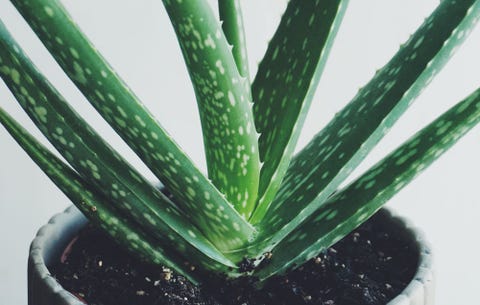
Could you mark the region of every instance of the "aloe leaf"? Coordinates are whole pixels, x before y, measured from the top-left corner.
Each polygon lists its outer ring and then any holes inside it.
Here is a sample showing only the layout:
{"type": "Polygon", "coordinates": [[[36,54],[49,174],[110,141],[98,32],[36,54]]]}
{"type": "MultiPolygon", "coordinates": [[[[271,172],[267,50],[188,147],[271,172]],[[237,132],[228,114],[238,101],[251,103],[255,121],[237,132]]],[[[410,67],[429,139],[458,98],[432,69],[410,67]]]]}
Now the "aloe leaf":
{"type": "Polygon", "coordinates": [[[262,219],[270,205],[277,191],[287,169],[315,91],[323,70],[338,28],[342,20],[348,1],[335,0],[325,1],[315,1],[293,0],[289,4],[283,16],[280,24],[268,47],[267,51],[260,65],[252,87],[253,100],[255,104],[253,109],[256,129],[260,134],[259,142],[260,158],[263,163],[260,176],[259,199],[254,215],[250,222],[257,223],[262,219]]]}
{"type": "Polygon", "coordinates": [[[441,155],[473,127],[480,122],[480,88],[466,99],[459,103],[422,130],[348,186],[334,195],[300,226],[277,245],[273,252],[272,260],[264,269],[260,270],[258,275],[264,279],[276,273],[282,272],[311,258],[338,241],[370,217],[385,203],[441,155]]]}
{"type": "MultiPolygon", "coordinates": [[[[194,225],[188,222],[187,218],[158,189],[153,186],[139,173],[124,160],[97,135],[93,129],[70,108],[63,98],[36,69],[7,33],[4,27],[0,23],[0,56],[2,60],[0,68],[0,75],[17,99],[22,107],[49,140],[65,158],[85,179],[105,196],[113,198],[116,203],[116,207],[131,214],[139,227],[145,228],[157,238],[176,244],[184,252],[190,252],[193,247],[208,258],[205,265],[210,265],[214,261],[223,266],[224,270],[235,266],[231,261],[224,257],[194,225]]],[[[194,250],[196,256],[202,257],[198,252],[194,250]]]]}
{"type": "Polygon", "coordinates": [[[241,76],[247,78],[248,88],[250,85],[248,80],[249,78],[249,73],[247,52],[243,18],[241,7],[240,0],[219,0],[218,4],[220,19],[222,22],[222,29],[229,44],[232,45],[232,53],[238,69],[241,76]]]}
{"type": "Polygon", "coordinates": [[[74,23],[59,1],[53,0],[28,1],[24,0],[12,0],[13,3],[63,69],[96,109],[138,155],[177,199],[177,204],[189,215],[197,215],[191,219],[217,247],[222,250],[234,248],[245,243],[254,232],[254,228],[226,201],[224,197],[192,162],[171,138],[112,69],[74,23]]]}
{"type": "Polygon", "coordinates": [[[260,167],[258,151],[257,135],[255,131],[250,99],[250,92],[246,78],[240,75],[231,51],[220,24],[206,0],[188,1],[169,1],[165,0],[164,3],[177,35],[196,94],[202,127],[209,176],[214,184],[245,218],[249,217],[254,208],[257,195],[260,167]]]}
{"type": "Polygon", "coordinates": [[[464,40],[479,18],[480,12],[480,1],[460,1],[446,0],[441,2],[436,10],[424,22],[385,67],[383,67],[367,85],[361,89],[351,102],[342,110],[335,117],[292,161],[278,194],[260,227],[265,234],[258,239],[266,241],[263,246],[266,250],[284,237],[324,203],[339,185],[360,162],[389,129],[415,98],[449,59],[458,44],[464,40]]]}
{"type": "Polygon", "coordinates": [[[136,255],[155,264],[168,266],[195,282],[198,282],[193,273],[185,265],[183,260],[179,258],[178,254],[173,255],[165,253],[164,248],[158,245],[158,241],[154,240],[138,229],[137,224],[132,224],[130,220],[120,215],[116,210],[112,208],[113,204],[105,197],[99,194],[74,171],[50,152],[37,141],[5,112],[1,107],[0,110],[0,122],[34,161],[46,174],[82,212],[93,223],[100,227],[118,243],[122,244],[127,249],[136,255]]]}

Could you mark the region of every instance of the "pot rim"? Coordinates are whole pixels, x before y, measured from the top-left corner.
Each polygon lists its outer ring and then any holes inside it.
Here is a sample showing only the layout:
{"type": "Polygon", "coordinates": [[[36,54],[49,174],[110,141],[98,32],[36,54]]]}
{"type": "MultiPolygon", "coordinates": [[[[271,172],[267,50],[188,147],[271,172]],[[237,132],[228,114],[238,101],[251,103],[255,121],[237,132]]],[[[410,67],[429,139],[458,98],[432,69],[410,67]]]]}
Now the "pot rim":
{"type": "MultiPolygon", "coordinates": [[[[70,240],[88,221],[75,206],[70,206],[63,212],[53,216],[46,225],[42,226],[31,243],[28,262],[28,292],[29,304],[40,304],[85,305],[80,300],[62,287],[50,273],[47,266],[54,257],[60,257],[64,247],[70,240]],[[45,289],[49,293],[40,292],[45,289]]],[[[406,218],[398,215],[395,211],[390,208],[383,207],[382,210],[400,229],[405,231],[419,251],[419,261],[416,273],[411,281],[404,290],[386,305],[428,305],[433,304],[434,286],[433,257],[430,243],[426,239],[424,233],[416,227],[406,218]]]]}
{"type": "Polygon", "coordinates": [[[433,305],[435,297],[435,284],[434,261],[434,257],[431,244],[427,239],[423,231],[414,225],[410,220],[403,216],[400,216],[395,210],[390,207],[384,207],[383,210],[404,229],[410,233],[416,247],[418,248],[419,258],[417,270],[413,278],[404,290],[386,305],[418,305],[422,304],[429,305],[433,305]]]}

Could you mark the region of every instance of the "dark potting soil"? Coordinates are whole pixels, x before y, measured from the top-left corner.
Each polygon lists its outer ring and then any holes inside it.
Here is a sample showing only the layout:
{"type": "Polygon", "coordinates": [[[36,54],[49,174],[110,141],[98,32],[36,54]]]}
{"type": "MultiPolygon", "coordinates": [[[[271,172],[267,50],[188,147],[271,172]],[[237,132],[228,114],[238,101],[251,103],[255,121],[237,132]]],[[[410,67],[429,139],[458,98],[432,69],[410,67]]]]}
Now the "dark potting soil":
{"type": "Polygon", "coordinates": [[[52,268],[52,272],[63,287],[78,296],[90,305],[260,305],[376,305],[385,304],[403,290],[413,277],[418,264],[415,247],[398,237],[398,233],[384,223],[384,215],[379,213],[342,240],[299,268],[283,276],[275,277],[260,291],[254,289],[254,280],[245,278],[230,283],[224,280],[214,281],[209,285],[200,288],[191,284],[183,277],[166,268],[155,267],[138,261],[120,248],[101,232],[89,227],[82,231],[65,260],[52,268]]]}

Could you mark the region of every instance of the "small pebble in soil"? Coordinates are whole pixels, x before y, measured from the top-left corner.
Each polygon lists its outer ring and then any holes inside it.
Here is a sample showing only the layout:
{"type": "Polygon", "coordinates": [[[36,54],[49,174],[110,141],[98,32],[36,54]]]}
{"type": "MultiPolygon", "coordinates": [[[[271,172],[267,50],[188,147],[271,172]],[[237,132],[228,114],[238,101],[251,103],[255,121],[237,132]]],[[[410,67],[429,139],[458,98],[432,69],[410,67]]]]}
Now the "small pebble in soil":
{"type": "MultiPolygon", "coordinates": [[[[415,247],[397,237],[390,227],[384,224],[385,216],[382,211],[328,250],[324,251],[307,263],[286,275],[273,278],[261,291],[255,290],[255,280],[251,278],[241,278],[233,281],[211,280],[209,286],[199,287],[193,285],[169,268],[152,266],[138,261],[120,248],[101,232],[90,227],[82,231],[65,260],[52,267],[52,273],[63,286],[90,305],[250,305],[384,305],[402,290],[412,278],[418,264],[415,247]]],[[[251,270],[253,262],[247,259],[243,261],[244,270],[251,270]]],[[[265,254],[267,259],[276,253],[265,254]]]]}

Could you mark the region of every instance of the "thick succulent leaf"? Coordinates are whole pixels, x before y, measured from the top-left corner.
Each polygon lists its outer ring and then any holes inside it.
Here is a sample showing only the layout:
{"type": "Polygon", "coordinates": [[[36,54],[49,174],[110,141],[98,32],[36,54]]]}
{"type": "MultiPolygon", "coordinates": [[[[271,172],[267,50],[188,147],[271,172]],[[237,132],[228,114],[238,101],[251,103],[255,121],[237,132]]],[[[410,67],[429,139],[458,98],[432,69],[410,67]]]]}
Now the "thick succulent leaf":
{"type": "Polygon", "coordinates": [[[17,99],[22,107],[49,140],[73,167],[93,186],[106,197],[113,198],[116,208],[130,214],[140,228],[144,228],[153,234],[158,239],[167,241],[171,245],[175,244],[183,254],[193,252],[203,261],[205,266],[213,264],[224,270],[235,265],[224,257],[209,241],[178,209],[173,203],[105,143],[95,131],[70,108],[63,98],[35,68],[7,33],[4,27],[0,23],[0,57],[2,58],[0,66],[0,75],[17,99]]]}
{"type": "Polygon", "coordinates": [[[344,0],[313,1],[291,0],[278,28],[268,47],[267,51],[260,65],[252,87],[255,125],[260,135],[259,142],[260,158],[263,163],[260,176],[259,197],[256,210],[250,222],[257,223],[262,219],[271,203],[277,191],[287,169],[316,88],[323,70],[335,36],[347,6],[348,1],[344,0]]]}
{"type": "Polygon", "coordinates": [[[222,21],[222,29],[229,44],[232,45],[232,52],[238,69],[241,76],[247,78],[247,84],[250,88],[249,80],[249,72],[246,42],[243,19],[240,0],[219,0],[218,4],[220,20],[222,21]]]}
{"type": "Polygon", "coordinates": [[[244,83],[248,80],[240,75],[231,51],[220,24],[206,0],[188,1],[169,1],[165,0],[164,3],[177,35],[195,91],[201,119],[209,177],[217,188],[226,195],[228,201],[232,203],[242,216],[248,218],[254,208],[257,195],[260,168],[257,137],[254,126],[251,101],[249,87],[244,83]]]}
{"type": "Polygon", "coordinates": [[[140,102],[76,26],[59,1],[55,0],[41,0],[35,1],[11,0],[62,68],[97,110],[139,156],[175,197],[179,206],[189,215],[195,215],[192,220],[217,247],[223,250],[234,248],[245,243],[254,232],[254,228],[238,214],[236,210],[226,201],[224,197],[191,161],[140,102]]]}
{"type": "Polygon", "coordinates": [[[0,122],[34,161],[46,174],[82,212],[93,223],[100,227],[118,243],[119,243],[136,255],[152,263],[171,267],[191,280],[198,282],[195,278],[195,274],[191,272],[182,259],[176,254],[167,254],[162,246],[159,246],[158,240],[153,239],[138,228],[131,220],[120,215],[117,210],[112,208],[113,204],[105,197],[97,193],[92,186],[87,183],[74,171],[44,147],[37,141],[5,112],[1,107],[0,110],[0,122]]]}
{"type": "Polygon", "coordinates": [[[258,274],[263,279],[303,263],[338,241],[374,214],[380,207],[441,155],[475,125],[480,122],[480,89],[479,89],[422,130],[344,189],[333,196],[303,223],[274,248],[272,259],[258,274]]]}
{"type": "Polygon", "coordinates": [[[337,114],[334,118],[292,161],[278,194],[260,226],[265,236],[259,236],[259,240],[267,240],[268,244],[255,246],[266,250],[284,237],[324,203],[340,184],[383,136],[406,109],[413,100],[428,83],[454,52],[456,46],[464,40],[480,15],[480,1],[461,1],[445,0],[440,3],[438,8],[425,21],[408,42],[403,45],[398,52],[353,99],[346,107],[337,114]]]}

